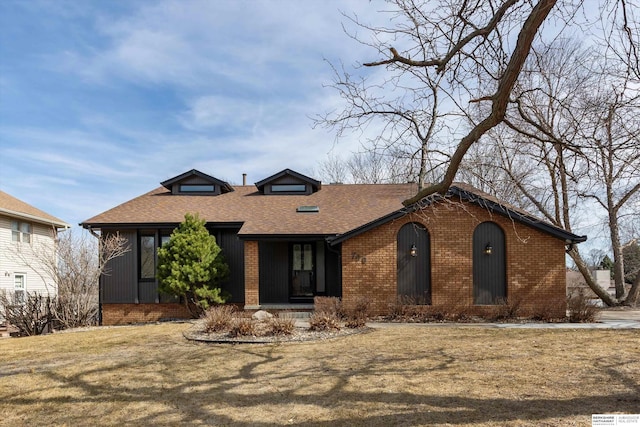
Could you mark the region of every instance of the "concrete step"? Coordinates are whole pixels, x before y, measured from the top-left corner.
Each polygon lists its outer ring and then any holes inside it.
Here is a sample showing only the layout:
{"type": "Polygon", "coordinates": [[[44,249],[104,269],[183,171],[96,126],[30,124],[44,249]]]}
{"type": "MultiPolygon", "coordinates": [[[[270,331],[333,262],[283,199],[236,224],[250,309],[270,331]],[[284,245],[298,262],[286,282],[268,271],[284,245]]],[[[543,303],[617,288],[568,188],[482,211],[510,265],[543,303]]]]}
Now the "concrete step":
{"type": "Polygon", "coordinates": [[[311,312],[309,311],[297,311],[299,312],[291,311],[281,311],[277,314],[282,318],[303,319],[309,319],[311,312]]]}

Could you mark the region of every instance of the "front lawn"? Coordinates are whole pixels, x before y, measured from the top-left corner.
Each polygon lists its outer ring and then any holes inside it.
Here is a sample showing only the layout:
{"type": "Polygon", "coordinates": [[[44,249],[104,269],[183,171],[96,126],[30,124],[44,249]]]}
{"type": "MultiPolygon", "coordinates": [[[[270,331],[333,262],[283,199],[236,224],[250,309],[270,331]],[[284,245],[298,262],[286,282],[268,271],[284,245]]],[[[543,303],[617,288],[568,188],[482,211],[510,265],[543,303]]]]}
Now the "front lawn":
{"type": "Polygon", "coordinates": [[[352,426],[430,425],[519,426],[591,425],[591,413],[640,413],[640,330],[495,329],[475,327],[399,325],[325,341],[284,344],[241,345],[196,343],[185,340],[181,334],[190,324],[168,323],[155,325],[111,328],[0,341],[0,425],[243,425],[262,426],[283,425],[352,426]]]}

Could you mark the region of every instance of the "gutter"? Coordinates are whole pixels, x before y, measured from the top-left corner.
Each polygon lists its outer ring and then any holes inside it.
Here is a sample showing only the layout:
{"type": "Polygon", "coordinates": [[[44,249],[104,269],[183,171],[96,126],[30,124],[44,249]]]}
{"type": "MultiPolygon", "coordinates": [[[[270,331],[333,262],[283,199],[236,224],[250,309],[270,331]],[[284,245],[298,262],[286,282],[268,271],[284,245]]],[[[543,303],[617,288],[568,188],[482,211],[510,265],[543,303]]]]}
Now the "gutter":
{"type": "Polygon", "coordinates": [[[0,208],[0,213],[4,213],[10,216],[15,217],[31,220],[42,224],[54,226],[57,228],[61,228],[68,229],[72,227],[69,223],[55,221],[34,215],[2,208],[0,208]]]}

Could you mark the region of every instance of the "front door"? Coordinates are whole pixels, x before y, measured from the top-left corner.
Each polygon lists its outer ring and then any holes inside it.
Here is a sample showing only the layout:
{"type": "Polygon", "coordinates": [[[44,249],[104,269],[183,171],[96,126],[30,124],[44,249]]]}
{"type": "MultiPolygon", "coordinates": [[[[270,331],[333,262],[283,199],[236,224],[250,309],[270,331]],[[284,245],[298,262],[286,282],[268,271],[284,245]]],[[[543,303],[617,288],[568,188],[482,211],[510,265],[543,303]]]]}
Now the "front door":
{"type": "Polygon", "coordinates": [[[315,292],[315,280],[314,243],[295,243],[291,245],[291,274],[290,299],[293,302],[312,302],[315,292]]]}
{"type": "Polygon", "coordinates": [[[397,292],[399,300],[404,304],[431,304],[430,269],[430,237],[428,231],[422,224],[416,223],[408,223],[400,228],[397,237],[397,292]]]}
{"type": "Polygon", "coordinates": [[[476,227],[473,236],[473,266],[474,304],[483,305],[493,305],[503,303],[507,295],[506,278],[506,263],[505,236],[503,230],[496,224],[492,222],[483,222],[476,227]]]}

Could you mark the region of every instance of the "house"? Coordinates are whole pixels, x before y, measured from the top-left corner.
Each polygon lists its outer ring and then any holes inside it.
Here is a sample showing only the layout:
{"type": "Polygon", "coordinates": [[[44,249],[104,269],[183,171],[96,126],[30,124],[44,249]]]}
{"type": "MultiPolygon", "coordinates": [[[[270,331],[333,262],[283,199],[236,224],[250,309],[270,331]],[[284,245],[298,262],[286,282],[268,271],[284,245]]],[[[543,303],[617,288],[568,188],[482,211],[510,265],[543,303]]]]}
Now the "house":
{"type": "Polygon", "coordinates": [[[315,296],[339,296],[347,307],[367,297],[375,314],[385,314],[400,296],[416,304],[450,304],[480,311],[511,298],[521,300],[523,306],[533,309],[554,305],[561,314],[565,297],[565,250],[570,246],[585,241],[587,236],[578,236],[533,217],[467,185],[455,183],[445,196],[433,195],[407,208],[401,202],[416,193],[416,184],[346,184],[328,185],[292,170],[286,169],[251,185],[235,186],[194,169],[161,183],[160,187],[83,222],[82,227],[103,233],[118,233],[129,240],[132,251],[110,262],[111,275],[101,277],[100,290],[102,324],[115,324],[189,316],[188,312],[172,298],[157,291],[155,256],[157,248],[169,239],[170,233],[184,218],[185,213],[199,214],[222,248],[232,274],[223,288],[231,294],[231,301],[247,309],[312,309],[315,296]]]}
{"type": "Polygon", "coordinates": [[[0,190],[0,292],[8,293],[20,301],[24,301],[27,293],[35,293],[55,295],[56,291],[55,281],[43,264],[43,257],[55,257],[55,240],[59,229],[68,229],[70,225],[59,219],[0,190]]]}
{"type": "MultiPolygon", "coordinates": [[[[577,270],[567,268],[566,274],[567,296],[581,292],[596,305],[602,306],[604,303],[587,284],[582,274],[577,270]]],[[[592,269],[591,273],[597,284],[608,293],[611,297],[615,298],[616,291],[615,287],[615,283],[611,278],[611,271],[608,269],[592,269]]]]}

